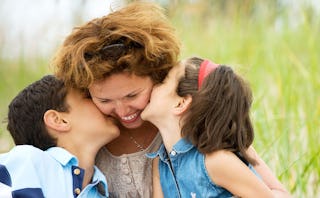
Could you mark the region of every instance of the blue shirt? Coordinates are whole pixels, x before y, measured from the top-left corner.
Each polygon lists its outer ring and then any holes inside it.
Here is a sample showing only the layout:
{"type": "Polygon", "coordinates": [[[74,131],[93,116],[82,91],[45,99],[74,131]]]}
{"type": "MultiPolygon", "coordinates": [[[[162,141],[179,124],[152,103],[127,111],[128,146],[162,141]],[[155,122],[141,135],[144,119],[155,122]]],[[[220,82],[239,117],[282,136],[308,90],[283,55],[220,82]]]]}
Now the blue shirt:
{"type": "Polygon", "coordinates": [[[52,147],[45,151],[39,149],[29,145],[21,145],[15,147],[9,152],[0,155],[0,197],[11,197],[8,193],[12,193],[12,198],[19,197],[25,197],[68,198],[76,197],[80,198],[87,197],[85,198],[108,197],[107,184],[105,177],[96,166],[94,169],[94,174],[92,180],[93,181],[82,190],[82,185],[84,174],[84,170],[79,167],[77,158],[64,149],[59,147],[52,147]]]}
{"type": "MultiPolygon", "coordinates": [[[[159,169],[160,181],[164,197],[176,198],[199,197],[211,198],[216,197],[222,198],[234,196],[230,192],[223,188],[215,184],[211,179],[206,169],[205,164],[205,156],[201,153],[189,142],[184,139],[181,139],[174,145],[172,150],[168,156],[167,152],[163,144],[158,151],[154,153],[148,154],[148,157],[154,158],[159,156],[159,169]]],[[[249,167],[257,176],[257,174],[251,165],[249,163],[249,167]]]]}

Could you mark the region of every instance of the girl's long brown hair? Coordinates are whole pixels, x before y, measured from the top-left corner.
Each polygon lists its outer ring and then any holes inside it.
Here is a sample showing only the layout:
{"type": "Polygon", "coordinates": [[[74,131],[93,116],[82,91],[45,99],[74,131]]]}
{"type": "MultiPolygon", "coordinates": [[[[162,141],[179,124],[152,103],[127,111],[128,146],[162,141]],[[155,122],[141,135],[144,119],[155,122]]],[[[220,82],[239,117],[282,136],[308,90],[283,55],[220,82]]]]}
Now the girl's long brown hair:
{"type": "Polygon", "coordinates": [[[208,75],[205,79],[199,91],[198,88],[198,79],[199,67],[204,60],[196,57],[188,59],[185,63],[185,76],[180,79],[178,85],[177,90],[178,96],[185,96],[189,94],[192,96],[192,103],[187,113],[183,119],[182,136],[191,141],[198,149],[201,153],[207,153],[219,150],[224,149],[241,154],[250,164],[255,164],[255,161],[246,154],[246,151],[253,141],[254,137],[254,130],[250,119],[249,112],[252,101],[252,95],[251,90],[247,83],[228,66],[221,65],[208,75]]]}

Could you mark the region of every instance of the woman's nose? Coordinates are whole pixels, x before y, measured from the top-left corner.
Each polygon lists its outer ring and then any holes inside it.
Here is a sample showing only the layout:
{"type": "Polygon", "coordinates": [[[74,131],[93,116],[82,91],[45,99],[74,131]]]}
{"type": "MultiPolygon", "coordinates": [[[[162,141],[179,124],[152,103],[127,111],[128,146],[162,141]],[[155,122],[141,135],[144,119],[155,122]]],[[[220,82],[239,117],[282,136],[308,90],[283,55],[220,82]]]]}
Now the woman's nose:
{"type": "Polygon", "coordinates": [[[120,117],[125,116],[127,112],[126,111],[126,106],[123,102],[119,101],[117,101],[115,105],[115,110],[116,114],[120,117]]]}

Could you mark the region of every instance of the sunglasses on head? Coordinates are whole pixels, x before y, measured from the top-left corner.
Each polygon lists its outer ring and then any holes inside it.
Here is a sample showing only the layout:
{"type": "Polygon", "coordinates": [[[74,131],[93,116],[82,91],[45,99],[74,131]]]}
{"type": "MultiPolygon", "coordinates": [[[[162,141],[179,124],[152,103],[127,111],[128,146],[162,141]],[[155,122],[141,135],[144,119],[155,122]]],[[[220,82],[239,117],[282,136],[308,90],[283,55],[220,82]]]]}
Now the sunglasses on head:
{"type": "Polygon", "coordinates": [[[121,41],[119,42],[107,45],[102,48],[96,53],[92,54],[88,53],[85,53],[85,60],[87,61],[91,60],[94,56],[100,56],[101,59],[107,61],[109,60],[114,61],[118,60],[120,57],[128,53],[128,51],[134,48],[141,48],[143,47],[139,44],[135,42],[129,43],[130,44],[125,44],[121,41]]]}

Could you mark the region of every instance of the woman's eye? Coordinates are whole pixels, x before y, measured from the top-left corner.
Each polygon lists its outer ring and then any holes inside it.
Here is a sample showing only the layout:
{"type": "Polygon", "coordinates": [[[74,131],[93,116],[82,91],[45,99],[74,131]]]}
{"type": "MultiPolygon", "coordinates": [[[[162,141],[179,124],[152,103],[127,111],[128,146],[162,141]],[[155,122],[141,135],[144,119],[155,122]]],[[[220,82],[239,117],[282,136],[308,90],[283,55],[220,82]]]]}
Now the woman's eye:
{"type": "Polygon", "coordinates": [[[109,100],[100,100],[100,103],[109,103],[111,101],[109,100]]]}
{"type": "Polygon", "coordinates": [[[128,97],[126,98],[133,98],[137,96],[137,94],[131,94],[126,96],[128,97]]]}

